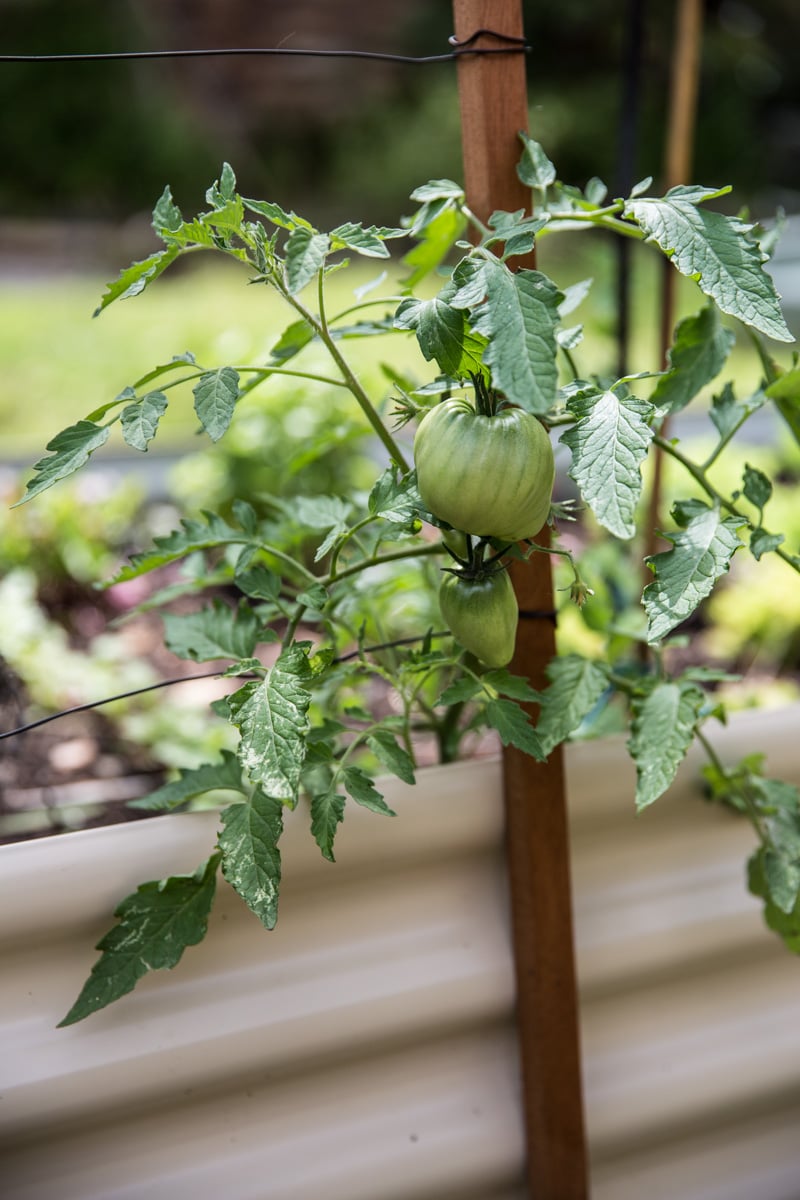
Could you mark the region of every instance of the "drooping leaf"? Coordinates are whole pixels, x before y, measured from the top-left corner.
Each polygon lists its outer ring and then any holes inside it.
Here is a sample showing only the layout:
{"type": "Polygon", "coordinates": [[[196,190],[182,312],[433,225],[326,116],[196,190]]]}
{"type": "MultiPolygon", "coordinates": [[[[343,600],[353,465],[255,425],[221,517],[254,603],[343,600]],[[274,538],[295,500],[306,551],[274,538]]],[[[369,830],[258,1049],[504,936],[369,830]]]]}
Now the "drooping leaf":
{"type": "Polygon", "coordinates": [[[648,423],[654,412],[652,405],[631,395],[620,395],[611,390],[578,393],[568,401],[567,407],[578,419],[559,439],[572,451],[572,463],[568,472],[578,485],[584,500],[591,508],[599,522],[618,538],[629,539],[636,533],[635,515],[642,488],[641,465],[647,454],[653,434],[648,423]]]}
{"type": "Polygon", "coordinates": [[[218,441],[228,429],[234,412],[236,402],[240,394],[238,372],[231,367],[225,366],[213,371],[206,372],[193,389],[195,411],[203,427],[213,442],[218,441]]]}
{"type": "Polygon", "coordinates": [[[387,804],[380,792],[376,788],[372,779],[365,771],[357,767],[346,767],[342,773],[342,779],[347,792],[355,802],[371,811],[382,815],[395,816],[396,814],[387,804]]]}
{"type": "Polygon", "coordinates": [[[124,439],[132,448],[142,451],[147,451],[150,442],[156,434],[160,420],[167,408],[168,402],[166,395],[159,391],[146,393],[138,402],[127,405],[120,414],[121,426],[124,439]]]}
{"type": "Polygon", "coordinates": [[[670,785],[693,739],[695,727],[705,699],[703,691],[689,683],[662,682],[657,684],[646,697],[633,701],[633,718],[628,746],[637,769],[636,808],[640,810],[655,801],[670,785]]]}
{"type": "Polygon", "coordinates": [[[92,316],[97,316],[113,302],[120,299],[130,298],[139,294],[152,282],[161,275],[180,253],[179,246],[171,246],[163,250],[157,251],[144,260],[136,262],[121,271],[116,281],[107,285],[107,289],[92,316]]]}
{"type": "Polygon", "coordinates": [[[701,202],[718,194],[708,189],[672,188],[665,197],[632,199],[626,205],[623,213],[637,222],[650,239],[654,240],[682,274],[695,279],[703,292],[715,301],[721,310],[778,341],[794,341],[786,325],[772,278],[764,271],[762,251],[750,235],[752,227],[745,225],[740,219],[697,207],[701,202]]]}
{"type": "Polygon", "coordinates": [[[484,685],[488,686],[501,695],[520,701],[539,701],[540,693],[533,689],[526,678],[514,675],[506,668],[499,668],[486,671],[481,678],[484,685]]]}
{"type": "Polygon", "coordinates": [[[485,717],[488,725],[498,733],[504,746],[513,745],[524,752],[530,754],[536,761],[544,761],[546,756],[541,742],[531,723],[530,719],[518,704],[509,699],[492,699],[485,706],[485,717]]]}
{"type": "Polygon", "coordinates": [[[121,902],[114,914],[120,921],[101,939],[96,948],[102,952],[74,1005],[59,1024],[62,1028],[81,1020],[132,991],[138,981],[150,970],[173,968],[178,963],[185,949],[200,942],[206,934],[209,913],[214,899],[219,855],[215,853],[191,875],[169,877],[163,880],[145,883],[121,902]]]}
{"type": "Polygon", "coordinates": [[[772,495],[773,488],[770,479],[761,471],[746,463],[744,469],[742,490],[745,497],[759,510],[763,510],[772,495]]]}
{"type": "Polygon", "coordinates": [[[762,846],[751,857],[748,864],[748,882],[749,890],[764,901],[764,920],[768,927],[779,936],[792,953],[800,954],[800,898],[798,898],[790,911],[783,911],[773,900],[764,862],[766,851],[762,846]]]}
{"type": "Polygon", "coordinates": [[[674,545],[671,550],[653,556],[647,560],[656,578],[644,588],[643,603],[648,619],[647,638],[651,643],[661,639],[690,615],[701,601],[710,594],[716,581],[729,570],[731,558],[736,549],[743,544],[736,531],[742,523],[741,519],[732,517],[722,518],[718,509],[709,507],[698,500],[675,506],[673,512],[681,525],[678,531],[662,535],[674,545]]]}
{"type": "Polygon", "coordinates": [[[608,674],[605,665],[585,658],[575,653],[555,658],[546,669],[551,684],[540,696],[540,711],[536,729],[544,754],[549,755],[553,748],[574,732],[595,706],[608,686],[608,674]]]}
{"type": "Polygon", "coordinates": [[[377,730],[366,739],[367,744],[385,768],[408,784],[415,784],[414,763],[407,751],[399,745],[394,736],[388,730],[377,730]]]}
{"type": "Polygon", "coordinates": [[[649,400],[657,408],[673,413],[684,409],[703,387],[716,377],[727,359],[735,339],[732,331],[722,326],[717,309],[714,305],[708,305],[697,314],[680,321],[676,329],[674,342],[669,352],[669,370],[658,382],[649,400]]]}
{"type": "Polygon", "coordinates": [[[302,290],[317,274],[323,265],[330,248],[330,240],[327,234],[318,233],[305,226],[296,226],[289,235],[286,248],[286,281],[289,292],[293,295],[302,290]]]}
{"type": "Polygon", "coordinates": [[[331,788],[325,792],[313,795],[311,801],[311,828],[312,834],[324,858],[331,862],[335,861],[333,850],[335,836],[339,825],[343,821],[345,796],[336,793],[335,788],[331,788]]]}
{"type": "Polygon", "coordinates": [[[235,754],[223,750],[221,762],[180,770],[178,778],[169,782],[142,798],[129,802],[129,807],[150,811],[171,811],[199,796],[210,792],[223,791],[245,792],[241,766],[235,754]]]}
{"type": "Polygon", "coordinates": [[[51,451],[51,455],[36,462],[32,468],[37,474],[27,482],[25,494],[13,507],[23,503],[46,490],[58,481],[71,475],[85,464],[93,452],[106,443],[110,433],[110,426],[100,426],[90,421],[82,420],[57,434],[47,445],[46,449],[51,451]]]}
{"type": "Polygon", "coordinates": [[[774,534],[770,533],[761,526],[751,532],[749,544],[749,548],[754,558],[759,562],[763,555],[776,549],[785,542],[785,537],[782,533],[774,534]]]}
{"type": "Polygon", "coordinates": [[[230,805],[221,813],[222,825],[218,840],[222,858],[222,872],[225,878],[267,929],[273,929],[277,921],[281,870],[281,855],[278,845],[283,829],[283,807],[280,801],[266,794],[258,787],[250,799],[230,805]]]}
{"type": "Polygon", "coordinates": [[[284,363],[293,357],[312,341],[316,335],[314,330],[307,320],[301,319],[290,324],[284,331],[279,339],[272,347],[270,352],[272,361],[276,363],[284,363]]]}
{"type": "Polygon", "coordinates": [[[534,414],[543,414],[553,405],[557,389],[556,332],[559,305],[563,297],[552,280],[538,271],[524,270],[513,273],[500,260],[467,258],[461,262],[453,277],[458,289],[450,300],[451,307],[470,310],[472,331],[486,337],[488,344],[483,353],[483,362],[490,368],[493,385],[514,403],[534,414]]]}
{"type": "Polygon", "coordinates": [[[305,754],[305,735],[309,724],[307,716],[311,695],[304,683],[309,674],[308,660],[300,646],[292,645],[281,655],[264,680],[249,682],[228,698],[230,720],[240,731],[239,759],[249,778],[273,798],[295,803],[305,754]]]}
{"type": "Polygon", "coordinates": [[[222,659],[243,659],[251,657],[260,642],[275,642],[278,634],[264,627],[249,604],[243,599],[235,610],[216,597],[210,605],[191,613],[163,613],[166,647],[180,658],[201,662],[222,659]]]}
{"type": "Polygon", "coordinates": [[[524,185],[534,188],[546,188],[556,181],[556,171],[554,166],[547,156],[540,144],[523,131],[519,135],[523,143],[523,151],[517,167],[517,174],[524,185]]]}

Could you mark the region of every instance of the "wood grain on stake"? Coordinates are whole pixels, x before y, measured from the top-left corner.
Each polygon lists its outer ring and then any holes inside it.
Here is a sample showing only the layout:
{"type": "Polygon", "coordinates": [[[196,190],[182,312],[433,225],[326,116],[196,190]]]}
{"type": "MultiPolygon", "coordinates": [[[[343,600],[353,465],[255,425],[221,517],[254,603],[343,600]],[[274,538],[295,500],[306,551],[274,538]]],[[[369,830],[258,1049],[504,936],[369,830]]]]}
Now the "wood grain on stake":
{"type": "MultiPolygon", "coordinates": [[[[523,1082],[530,1196],[540,1200],[584,1200],[588,1193],[580,1067],[567,822],[562,754],[557,749],[543,765],[511,747],[504,754],[508,854],[517,980],[518,1021],[523,1082]]],[[[530,195],[515,173],[521,150],[518,132],[528,128],[525,55],[463,56],[458,64],[465,185],[468,205],[483,222],[495,209],[529,209],[530,195]]],[[[482,28],[517,37],[523,34],[521,0],[454,0],[455,35],[461,42],[482,28]]],[[[544,670],[555,652],[554,624],[549,619],[521,618],[512,670],[528,677],[537,689],[546,684],[544,670]]],[[[515,564],[511,572],[521,611],[533,612],[553,609],[552,571],[548,556],[535,554],[528,564],[515,564]]],[[[483,37],[476,45],[496,49],[498,41],[483,37]]],[[[532,268],[531,257],[516,264],[532,268]]]]}

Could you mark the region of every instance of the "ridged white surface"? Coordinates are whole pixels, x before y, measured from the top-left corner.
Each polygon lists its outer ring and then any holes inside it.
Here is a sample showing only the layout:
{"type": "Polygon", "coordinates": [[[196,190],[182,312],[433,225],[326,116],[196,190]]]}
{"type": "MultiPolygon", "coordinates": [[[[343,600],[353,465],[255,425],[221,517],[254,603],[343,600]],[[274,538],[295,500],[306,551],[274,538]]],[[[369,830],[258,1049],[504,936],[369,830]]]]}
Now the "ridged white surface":
{"type": "MultiPolygon", "coordinates": [[[[501,782],[497,762],[486,760],[423,773],[417,789],[389,784],[395,821],[354,809],[340,831],[336,866],[321,861],[300,813],[288,824],[281,920],[271,935],[223,888],[206,942],[188,951],[176,971],[150,976],[120,1003],[69,1029],[54,1029],[84,980],[115,903],[142,880],[193,869],[211,849],[216,823],[211,813],[168,818],[0,848],[0,1194],[7,1200],[218,1200],[523,1200],[523,1145],[512,1012],[513,984],[503,867],[501,782]]],[[[744,823],[698,798],[693,759],[670,793],[638,818],[631,811],[631,775],[621,742],[572,746],[568,752],[578,957],[594,1200],[793,1200],[800,1198],[800,964],[763,930],[757,903],[745,893],[743,864],[753,839],[744,823]]],[[[800,710],[743,716],[714,739],[725,757],[764,750],[772,774],[800,781],[800,710]]]]}

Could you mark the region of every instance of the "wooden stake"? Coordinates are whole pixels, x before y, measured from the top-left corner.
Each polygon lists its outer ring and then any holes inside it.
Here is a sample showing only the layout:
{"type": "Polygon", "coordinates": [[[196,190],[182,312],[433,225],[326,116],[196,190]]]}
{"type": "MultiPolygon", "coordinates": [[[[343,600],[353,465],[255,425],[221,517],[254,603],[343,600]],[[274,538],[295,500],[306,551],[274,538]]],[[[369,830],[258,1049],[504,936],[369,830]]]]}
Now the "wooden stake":
{"type": "MultiPolygon", "coordinates": [[[[536,1200],[584,1200],[588,1193],[579,1049],[577,996],[573,945],[568,832],[562,755],[557,749],[543,765],[512,748],[504,753],[507,847],[517,985],[517,1006],[527,1146],[529,1195],[536,1200]]],[[[528,128],[525,55],[464,56],[458,64],[465,185],[468,205],[483,222],[496,209],[513,210],[530,207],[530,193],[518,179],[515,169],[522,147],[517,133],[528,128]]],[[[549,556],[535,554],[527,564],[515,564],[512,573],[522,615],[512,671],[528,677],[537,689],[546,685],[545,669],[555,652],[554,621],[545,617],[523,615],[553,611],[553,586],[549,556]]],[[[521,0],[454,0],[455,35],[461,42],[482,28],[517,37],[523,36],[521,0]]],[[[496,49],[498,41],[484,37],[477,45],[496,49]]]]}

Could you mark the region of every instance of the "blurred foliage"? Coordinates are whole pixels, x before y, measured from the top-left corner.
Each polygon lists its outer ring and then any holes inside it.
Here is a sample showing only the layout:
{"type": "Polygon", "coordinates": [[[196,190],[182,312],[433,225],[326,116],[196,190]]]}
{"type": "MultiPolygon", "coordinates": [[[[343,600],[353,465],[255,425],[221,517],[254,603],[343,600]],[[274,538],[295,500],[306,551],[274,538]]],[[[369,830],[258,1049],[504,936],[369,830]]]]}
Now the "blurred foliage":
{"type": "MultiPolygon", "coordinates": [[[[210,122],[206,96],[200,97],[202,72],[178,85],[164,62],[109,62],[66,64],[1,64],[0,103],[15,119],[4,123],[0,203],[6,213],[125,216],[150,204],[168,179],[176,192],[195,194],[224,158],[235,155],[237,170],[251,192],[293,197],[321,222],[360,208],[371,219],[383,219],[418,178],[460,175],[459,117],[453,64],[392,68],[377,90],[365,80],[376,65],[341,61],[341,80],[347,82],[349,105],[307,113],[288,89],[279,111],[266,111],[262,94],[237,115],[223,96],[210,122]]],[[[800,73],[795,69],[800,13],[794,0],[707,0],[693,174],[708,183],[733,183],[738,199],[768,211],[778,200],[790,203],[800,190],[800,73]]],[[[563,177],[579,180],[607,173],[617,160],[623,76],[630,71],[625,48],[636,0],[623,6],[610,0],[568,0],[551,7],[525,0],[532,129],[558,163],[563,177]]],[[[156,33],[136,0],[73,0],[67,10],[55,0],[0,0],[5,49],[16,54],[154,48],[153,37],[169,42],[169,9],[161,11],[156,33]]],[[[638,171],[645,175],[661,165],[675,5],[645,5],[638,171]]],[[[421,55],[442,52],[453,27],[451,5],[419,3],[409,3],[389,51],[421,55]]],[[[348,32],[347,6],[343,5],[341,46],[359,46],[358,27],[348,32]]],[[[195,46],[204,44],[202,21],[198,16],[195,46]]]]}

